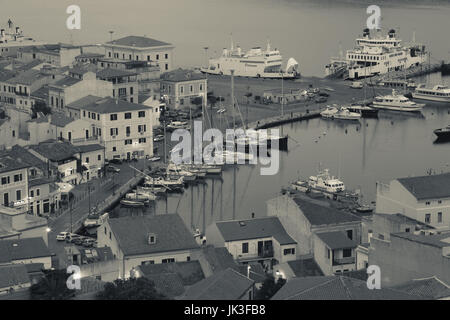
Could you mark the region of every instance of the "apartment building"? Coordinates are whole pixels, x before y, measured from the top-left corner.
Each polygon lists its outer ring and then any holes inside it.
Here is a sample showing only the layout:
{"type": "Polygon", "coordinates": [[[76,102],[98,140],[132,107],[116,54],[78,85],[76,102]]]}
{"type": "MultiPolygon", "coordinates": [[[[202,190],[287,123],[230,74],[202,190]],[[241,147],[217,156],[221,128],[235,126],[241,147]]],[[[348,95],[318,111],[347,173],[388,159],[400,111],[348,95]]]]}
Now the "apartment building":
{"type": "Polygon", "coordinates": [[[173,52],[175,47],[172,44],[146,37],[136,36],[129,36],[108,42],[103,45],[105,49],[105,56],[108,58],[124,59],[128,60],[143,61],[153,61],[158,64],[162,71],[169,71],[173,69],[173,52]]]}
{"type": "Polygon", "coordinates": [[[64,67],[72,65],[75,60],[75,58],[81,54],[81,49],[80,47],[67,44],[63,44],[47,44],[35,46],[31,46],[19,49],[17,53],[17,60],[24,62],[30,62],[37,59],[43,61],[52,65],[56,67],[64,67]]]}
{"type": "Polygon", "coordinates": [[[28,191],[28,171],[29,165],[23,162],[19,161],[12,155],[8,151],[0,152],[0,205],[7,207],[22,207],[27,205],[28,191]]]}
{"type": "Polygon", "coordinates": [[[99,143],[105,147],[105,155],[106,159],[120,158],[123,159],[140,158],[153,155],[153,141],[152,124],[154,120],[153,108],[117,99],[109,98],[103,98],[92,96],[87,96],[67,106],[67,111],[72,117],[89,121],[93,126],[94,133],[99,139],[99,143]]]}
{"type": "Polygon", "coordinates": [[[167,106],[174,109],[184,109],[206,107],[207,103],[207,80],[206,75],[200,73],[196,73],[190,70],[178,69],[161,75],[161,87],[160,92],[162,99],[163,97],[167,106]]]}
{"type": "Polygon", "coordinates": [[[437,228],[448,228],[450,225],[450,173],[424,176],[401,178],[393,180],[387,185],[382,183],[377,183],[376,212],[392,214],[400,213],[406,216],[437,228]]]}
{"type": "Polygon", "coordinates": [[[106,81],[112,84],[113,88],[112,93],[112,97],[127,101],[133,103],[138,103],[139,85],[137,79],[137,73],[124,70],[115,69],[111,68],[107,68],[97,72],[97,78],[101,80],[106,81]]]}

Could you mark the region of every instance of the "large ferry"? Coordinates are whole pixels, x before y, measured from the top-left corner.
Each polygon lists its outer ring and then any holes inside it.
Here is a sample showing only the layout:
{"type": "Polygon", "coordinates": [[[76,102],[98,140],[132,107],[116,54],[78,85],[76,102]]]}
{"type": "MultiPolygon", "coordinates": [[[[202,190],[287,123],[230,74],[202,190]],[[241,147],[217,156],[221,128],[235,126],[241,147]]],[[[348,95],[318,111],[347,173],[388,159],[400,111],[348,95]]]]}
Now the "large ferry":
{"type": "Polygon", "coordinates": [[[287,63],[286,68],[282,70],[283,57],[277,49],[272,50],[269,41],[265,50],[260,47],[253,48],[245,52],[238,46],[235,48],[232,40],[230,49],[224,49],[222,55],[218,58],[210,59],[208,68],[201,68],[202,72],[210,74],[225,75],[231,75],[231,71],[234,70],[234,76],[265,78],[279,78],[290,79],[299,77],[298,63],[294,58],[290,58],[287,63]]]}
{"type": "Polygon", "coordinates": [[[7,28],[0,28],[0,56],[15,56],[19,48],[30,46],[34,46],[46,44],[43,42],[39,42],[30,37],[24,36],[21,28],[17,26],[15,28],[13,22],[9,19],[7,28]]]}
{"type": "Polygon", "coordinates": [[[387,35],[383,35],[380,30],[371,31],[367,28],[363,30],[362,37],[356,39],[356,45],[354,49],[347,51],[344,59],[332,58],[330,62],[325,68],[325,72],[326,76],[335,76],[339,74],[350,79],[355,79],[373,76],[380,74],[385,74],[392,71],[404,70],[422,64],[427,61],[427,53],[424,45],[415,43],[402,45],[402,40],[397,38],[395,29],[391,29],[387,35]],[[344,71],[349,74],[344,75],[344,71]]]}
{"type": "Polygon", "coordinates": [[[448,86],[442,85],[436,85],[432,88],[428,88],[424,85],[426,84],[420,84],[415,90],[412,94],[413,98],[425,100],[444,102],[450,102],[450,89],[448,86]]]}

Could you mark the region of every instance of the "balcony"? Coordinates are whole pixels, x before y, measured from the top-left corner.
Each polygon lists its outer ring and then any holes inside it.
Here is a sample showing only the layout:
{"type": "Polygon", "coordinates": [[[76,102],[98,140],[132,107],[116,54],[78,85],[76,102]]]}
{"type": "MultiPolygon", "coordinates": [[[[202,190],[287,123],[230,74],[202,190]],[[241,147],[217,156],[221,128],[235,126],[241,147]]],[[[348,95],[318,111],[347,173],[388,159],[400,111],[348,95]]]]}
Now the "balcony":
{"type": "Polygon", "coordinates": [[[347,257],[343,258],[334,258],[333,261],[333,266],[342,265],[355,264],[356,261],[355,257],[347,257]]]}

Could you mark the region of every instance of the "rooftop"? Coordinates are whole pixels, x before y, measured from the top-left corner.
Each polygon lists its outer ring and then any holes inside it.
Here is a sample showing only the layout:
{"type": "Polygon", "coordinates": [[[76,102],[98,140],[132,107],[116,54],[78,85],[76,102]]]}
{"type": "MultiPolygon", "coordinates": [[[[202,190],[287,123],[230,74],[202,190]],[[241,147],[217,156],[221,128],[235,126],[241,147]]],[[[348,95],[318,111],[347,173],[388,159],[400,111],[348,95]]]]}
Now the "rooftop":
{"type": "Polygon", "coordinates": [[[4,240],[0,241],[0,263],[4,262],[9,263],[16,260],[32,259],[44,257],[50,257],[51,254],[47,246],[44,241],[40,236],[35,238],[29,238],[9,240],[4,240]]]}
{"type": "Polygon", "coordinates": [[[399,233],[391,234],[391,237],[396,237],[401,238],[426,245],[432,246],[440,248],[450,247],[450,232],[444,232],[433,234],[434,235],[428,234],[429,235],[423,234],[419,234],[417,235],[412,233],[408,233],[399,233]]]}
{"type": "Polygon", "coordinates": [[[307,258],[305,259],[301,259],[290,261],[287,262],[287,263],[292,271],[296,277],[318,276],[320,276],[324,275],[320,268],[314,260],[313,258],[307,258]]]}
{"type": "Polygon", "coordinates": [[[393,214],[379,213],[373,213],[374,216],[378,216],[382,217],[387,218],[387,219],[400,224],[403,223],[407,223],[414,224],[423,229],[434,229],[434,227],[426,224],[423,222],[411,218],[400,213],[393,214]]]}
{"type": "Polygon", "coordinates": [[[15,162],[22,162],[26,164],[31,167],[36,167],[44,171],[48,170],[48,167],[46,163],[34,155],[26,149],[18,145],[14,145],[9,152],[12,157],[17,160],[20,160],[15,162]]]}
{"type": "Polygon", "coordinates": [[[122,100],[117,100],[113,98],[108,97],[106,98],[102,98],[94,96],[87,96],[68,105],[69,109],[70,108],[85,110],[91,111],[104,114],[114,113],[119,112],[134,111],[150,109],[152,108],[146,106],[129,102],[122,100]]]}
{"type": "Polygon", "coordinates": [[[228,269],[218,272],[188,288],[181,299],[184,300],[236,300],[242,297],[253,285],[254,281],[241,274],[233,269],[229,268],[228,269]]]}
{"type": "Polygon", "coordinates": [[[450,297],[450,286],[435,277],[429,277],[431,278],[416,279],[402,285],[396,286],[395,289],[406,292],[412,294],[419,295],[428,298],[433,299],[437,299],[450,297]]]}
{"type": "Polygon", "coordinates": [[[103,150],[104,148],[104,147],[98,144],[90,144],[88,145],[80,145],[76,147],[77,151],[81,153],[86,153],[99,150],[103,150]]]}
{"type": "Polygon", "coordinates": [[[353,248],[357,247],[358,243],[355,241],[348,238],[344,232],[338,231],[333,231],[335,232],[331,232],[315,233],[331,250],[338,249],[353,248]]]}
{"type": "Polygon", "coordinates": [[[117,69],[113,68],[106,68],[97,72],[97,77],[104,79],[116,78],[132,76],[137,75],[137,73],[124,70],[117,69]]]}
{"type": "Polygon", "coordinates": [[[8,265],[0,266],[0,289],[18,286],[21,285],[30,284],[30,278],[29,278],[26,266],[22,264],[14,264],[8,265]]]}
{"type": "Polygon", "coordinates": [[[171,44],[170,43],[164,42],[150,38],[146,37],[138,36],[128,36],[112,41],[106,43],[112,45],[125,46],[143,48],[155,47],[166,46],[171,46],[171,44]]]}
{"type": "Polygon", "coordinates": [[[175,70],[161,74],[161,79],[165,81],[178,82],[190,81],[197,80],[201,80],[206,79],[206,75],[192,71],[193,70],[187,70],[179,68],[175,70]]]}
{"type": "Polygon", "coordinates": [[[441,198],[446,198],[450,197],[450,173],[446,173],[442,174],[412,177],[396,179],[418,200],[422,200],[441,198]]]}
{"type": "Polygon", "coordinates": [[[27,163],[22,161],[18,161],[18,160],[15,153],[10,150],[6,150],[8,151],[1,151],[0,154],[0,173],[6,172],[23,169],[30,167],[31,166],[27,163]]]}
{"type": "Polygon", "coordinates": [[[293,199],[309,222],[313,225],[324,225],[345,223],[354,222],[358,222],[362,219],[350,213],[343,212],[333,208],[324,206],[317,204],[304,200],[297,198],[293,198],[293,199]]]}
{"type": "Polygon", "coordinates": [[[178,214],[167,214],[163,215],[158,215],[150,217],[131,217],[117,218],[108,220],[112,231],[116,238],[120,248],[123,252],[125,256],[145,254],[150,254],[184,250],[198,249],[199,248],[192,234],[186,226],[181,218],[178,214]],[[149,234],[156,234],[156,243],[152,244],[147,243],[149,234]]]}
{"type": "Polygon", "coordinates": [[[30,146],[30,148],[38,153],[47,159],[52,160],[50,161],[56,162],[72,158],[77,152],[76,147],[71,144],[67,142],[53,141],[49,141],[45,142],[42,142],[37,145],[30,146]]]}
{"type": "Polygon", "coordinates": [[[52,84],[52,86],[63,87],[69,87],[83,80],[79,79],[78,79],[71,77],[67,76],[63,78],[52,84]]]}
{"type": "Polygon", "coordinates": [[[88,64],[83,64],[85,65],[78,64],[80,65],[75,65],[73,68],[69,69],[69,73],[80,75],[84,75],[85,74],[88,72],[92,72],[96,73],[97,71],[97,66],[94,64],[90,64],[90,63],[88,64]]]}
{"type": "Polygon", "coordinates": [[[296,243],[287,233],[278,218],[279,217],[269,217],[265,218],[258,218],[246,220],[237,220],[216,222],[216,225],[225,241],[235,241],[251,239],[255,239],[273,237],[282,245],[287,244],[294,244],[296,243]]]}
{"type": "Polygon", "coordinates": [[[20,73],[16,76],[7,80],[8,83],[13,84],[32,85],[35,81],[48,76],[37,70],[31,69],[20,73]]]}
{"type": "Polygon", "coordinates": [[[377,290],[368,290],[366,281],[342,276],[320,276],[318,277],[310,277],[294,278],[289,281],[273,296],[272,300],[420,300],[424,298],[415,295],[392,289],[384,288],[377,290]]]}
{"type": "Polygon", "coordinates": [[[50,116],[51,119],[50,123],[58,127],[64,127],[75,120],[76,119],[66,116],[64,113],[60,112],[53,112],[50,116]]]}

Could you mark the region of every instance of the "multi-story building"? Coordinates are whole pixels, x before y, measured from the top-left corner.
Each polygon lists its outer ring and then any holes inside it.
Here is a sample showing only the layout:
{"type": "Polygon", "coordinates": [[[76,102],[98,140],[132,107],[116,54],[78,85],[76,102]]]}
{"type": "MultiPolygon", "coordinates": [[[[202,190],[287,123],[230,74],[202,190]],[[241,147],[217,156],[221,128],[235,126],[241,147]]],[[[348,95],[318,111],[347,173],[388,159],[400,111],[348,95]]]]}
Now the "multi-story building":
{"type": "Polygon", "coordinates": [[[0,153],[0,205],[7,207],[22,207],[27,205],[28,193],[28,170],[30,165],[21,161],[19,161],[7,151],[0,153]]]}
{"type": "Polygon", "coordinates": [[[162,99],[163,97],[167,106],[174,109],[187,109],[191,108],[206,107],[207,103],[207,79],[205,75],[200,73],[196,73],[190,70],[177,69],[170,72],[165,73],[161,75],[161,88],[160,92],[162,99]]]}
{"type": "Polygon", "coordinates": [[[379,183],[377,185],[376,212],[392,214],[400,213],[406,216],[437,228],[448,228],[450,225],[450,173],[424,176],[402,178],[393,180],[388,185],[379,183]]]}
{"type": "Polygon", "coordinates": [[[81,79],[67,76],[60,80],[54,83],[49,85],[48,98],[48,106],[56,110],[62,110],[66,105],[71,103],[88,95],[93,95],[103,97],[113,96],[113,83],[98,79],[97,78],[95,72],[87,72],[83,74],[81,79]]]}
{"type": "Polygon", "coordinates": [[[112,93],[112,97],[113,97],[133,103],[138,103],[139,85],[137,79],[137,73],[124,70],[115,69],[111,68],[107,68],[97,72],[97,77],[98,79],[112,83],[113,88],[112,93]]]}
{"type": "Polygon", "coordinates": [[[159,64],[161,70],[166,71],[172,70],[173,66],[173,52],[175,47],[172,44],[145,37],[135,36],[127,36],[104,44],[106,58],[111,58],[131,60],[142,61],[153,61],[159,64]]]}
{"type": "Polygon", "coordinates": [[[94,133],[99,139],[99,143],[105,147],[105,155],[106,159],[120,158],[123,159],[140,158],[153,155],[153,135],[152,130],[153,116],[153,108],[117,99],[109,98],[103,98],[92,96],[87,96],[67,106],[67,112],[73,117],[89,121],[93,126],[94,133]]]}
{"type": "Polygon", "coordinates": [[[112,251],[114,258],[119,260],[120,277],[124,279],[128,278],[138,266],[148,264],[157,264],[186,261],[190,261],[192,252],[199,250],[199,246],[179,215],[175,214],[161,215],[107,219],[97,230],[98,247],[110,247],[112,251]]]}
{"type": "Polygon", "coordinates": [[[43,44],[45,45],[33,46],[27,47],[19,49],[17,53],[17,60],[24,62],[30,62],[37,59],[43,61],[52,65],[56,67],[64,67],[72,65],[75,60],[75,58],[81,54],[81,49],[79,46],[75,46],[66,44],[43,44]]]}
{"type": "Polygon", "coordinates": [[[82,168],[82,181],[89,181],[93,178],[99,178],[103,176],[102,172],[104,167],[105,159],[105,148],[98,144],[91,144],[87,145],[81,145],[76,147],[79,153],[78,157],[81,162],[82,168]]]}
{"type": "Polygon", "coordinates": [[[209,244],[219,247],[226,247],[235,260],[241,263],[258,262],[270,269],[273,265],[297,259],[297,242],[291,238],[285,230],[277,217],[269,217],[267,218],[258,218],[247,220],[237,220],[216,222],[206,228],[206,238],[209,244]]]}

